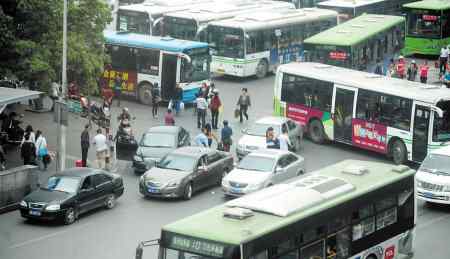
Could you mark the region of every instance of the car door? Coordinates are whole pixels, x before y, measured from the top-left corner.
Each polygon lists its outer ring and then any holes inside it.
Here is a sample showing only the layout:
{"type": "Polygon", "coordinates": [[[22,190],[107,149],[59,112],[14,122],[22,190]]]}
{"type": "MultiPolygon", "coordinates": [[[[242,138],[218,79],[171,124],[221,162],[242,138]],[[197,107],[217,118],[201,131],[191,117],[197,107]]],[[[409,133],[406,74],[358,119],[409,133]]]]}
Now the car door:
{"type": "Polygon", "coordinates": [[[274,183],[278,183],[282,182],[288,178],[287,165],[289,164],[287,155],[283,155],[278,159],[277,164],[275,168],[273,179],[274,179],[274,183]]]}
{"type": "Polygon", "coordinates": [[[210,153],[207,158],[208,178],[208,184],[209,186],[213,186],[217,184],[217,183],[221,181],[221,176],[224,169],[223,167],[224,165],[221,154],[220,155],[217,151],[213,151],[215,152],[210,153]]]}
{"type": "Polygon", "coordinates": [[[94,184],[93,176],[91,175],[86,177],[85,177],[78,192],[78,208],[80,213],[84,213],[84,212],[88,211],[94,207],[94,205],[93,205],[95,201],[94,192],[95,191],[94,184]]]}
{"type": "Polygon", "coordinates": [[[106,198],[109,194],[113,193],[112,181],[111,177],[101,172],[97,173],[99,174],[94,175],[94,181],[95,189],[94,194],[95,198],[94,207],[99,207],[104,205],[105,203],[106,198]]]}
{"type": "Polygon", "coordinates": [[[288,179],[297,176],[301,169],[299,166],[299,161],[298,157],[292,154],[288,154],[287,157],[287,163],[285,171],[286,169],[287,177],[288,179]]]}
{"type": "Polygon", "coordinates": [[[208,182],[207,158],[205,154],[204,155],[198,160],[197,165],[194,169],[193,176],[193,187],[194,191],[201,189],[206,187],[208,182]]]}

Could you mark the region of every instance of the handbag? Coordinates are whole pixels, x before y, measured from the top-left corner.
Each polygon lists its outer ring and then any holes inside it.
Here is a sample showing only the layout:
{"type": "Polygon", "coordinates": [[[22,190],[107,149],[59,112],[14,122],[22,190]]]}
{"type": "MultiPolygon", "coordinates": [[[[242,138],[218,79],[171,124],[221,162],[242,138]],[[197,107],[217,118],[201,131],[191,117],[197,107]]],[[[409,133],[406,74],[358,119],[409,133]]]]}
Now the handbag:
{"type": "Polygon", "coordinates": [[[47,155],[48,155],[48,149],[46,147],[42,147],[42,140],[39,145],[38,151],[38,155],[39,157],[43,157],[47,155]]]}
{"type": "Polygon", "coordinates": [[[234,117],[237,118],[239,117],[240,113],[240,112],[239,108],[235,108],[234,113],[234,117]]]}

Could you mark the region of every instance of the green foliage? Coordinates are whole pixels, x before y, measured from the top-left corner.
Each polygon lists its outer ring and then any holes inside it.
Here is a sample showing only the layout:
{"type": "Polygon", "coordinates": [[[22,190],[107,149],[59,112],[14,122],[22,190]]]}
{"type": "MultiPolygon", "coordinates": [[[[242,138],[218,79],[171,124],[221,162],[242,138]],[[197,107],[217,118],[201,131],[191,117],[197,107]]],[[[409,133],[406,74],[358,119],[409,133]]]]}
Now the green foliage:
{"type": "MultiPolygon", "coordinates": [[[[62,56],[63,6],[63,0],[1,0],[0,5],[0,57],[0,75],[13,73],[22,80],[31,81],[38,80],[43,91],[51,81],[61,81],[62,56]]],[[[103,51],[103,31],[107,23],[111,21],[111,11],[104,0],[68,0],[69,4],[68,19],[68,31],[67,74],[68,82],[75,81],[84,91],[97,89],[97,81],[103,68],[104,61],[108,58],[103,51]]]]}

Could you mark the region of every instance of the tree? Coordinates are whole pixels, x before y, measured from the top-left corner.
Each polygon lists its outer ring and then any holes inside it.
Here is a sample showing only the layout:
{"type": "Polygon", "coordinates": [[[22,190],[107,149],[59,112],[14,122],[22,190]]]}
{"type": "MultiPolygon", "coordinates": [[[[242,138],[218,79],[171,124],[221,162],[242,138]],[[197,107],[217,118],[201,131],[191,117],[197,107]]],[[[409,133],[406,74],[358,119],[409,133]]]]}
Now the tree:
{"type": "MultiPolygon", "coordinates": [[[[5,74],[12,71],[18,77],[23,80],[30,81],[37,80],[41,86],[41,90],[46,90],[51,81],[60,81],[62,64],[63,0],[3,0],[0,4],[0,56],[8,58],[0,60],[0,73],[5,74]]],[[[103,31],[107,23],[111,22],[111,11],[104,0],[68,0],[68,33],[67,74],[68,82],[75,81],[78,85],[82,86],[82,90],[97,89],[97,81],[103,69],[104,62],[108,57],[103,51],[103,31]]]]}

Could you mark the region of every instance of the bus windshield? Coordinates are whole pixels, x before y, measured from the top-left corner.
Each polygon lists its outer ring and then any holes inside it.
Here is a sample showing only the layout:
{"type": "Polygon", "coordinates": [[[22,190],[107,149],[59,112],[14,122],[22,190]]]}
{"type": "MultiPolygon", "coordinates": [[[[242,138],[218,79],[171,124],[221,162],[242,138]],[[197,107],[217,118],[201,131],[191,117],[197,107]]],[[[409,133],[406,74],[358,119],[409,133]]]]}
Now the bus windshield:
{"type": "Polygon", "coordinates": [[[213,259],[213,257],[202,256],[181,251],[170,249],[165,249],[165,258],[163,259],[213,259]]]}
{"type": "Polygon", "coordinates": [[[195,40],[197,29],[196,22],[195,24],[194,20],[178,18],[169,18],[164,22],[165,30],[165,34],[170,36],[174,38],[188,40],[195,40]]]}
{"type": "Polygon", "coordinates": [[[187,82],[200,81],[208,79],[210,75],[210,56],[209,58],[208,48],[203,48],[199,49],[193,49],[189,52],[193,53],[188,55],[191,59],[190,63],[186,59],[182,59],[181,68],[181,82],[187,82]]]}
{"type": "Polygon", "coordinates": [[[439,102],[437,106],[443,111],[443,117],[439,118],[438,114],[436,112],[434,116],[433,135],[433,141],[436,142],[441,142],[450,141],[450,101],[447,101],[443,102],[439,102]]]}
{"type": "Polygon", "coordinates": [[[343,47],[335,46],[317,45],[315,46],[307,47],[307,59],[312,61],[316,61],[321,63],[343,67],[351,67],[351,57],[350,53],[347,48],[343,47]]]}
{"type": "Polygon", "coordinates": [[[408,32],[409,36],[423,37],[430,38],[440,38],[441,34],[441,20],[439,15],[435,14],[427,14],[420,12],[413,12],[409,14],[408,25],[408,32]]]}
{"type": "Polygon", "coordinates": [[[150,20],[148,14],[140,12],[133,12],[121,10],[118,11],[118,15],[117,30],[120,31],[125,31],[137,33],[142,34],[150,34],[150,20]]]}
{"type": "Polygon", "coordinates": [[[215,52],[214,55],[219,56],[233,58],[244,58],[244,39],[242,30],[233,28],[229,28],[214,26],[210,26],[209,34],[208,38],[209,38],[210,47],[214,49],[215,52]]]}

